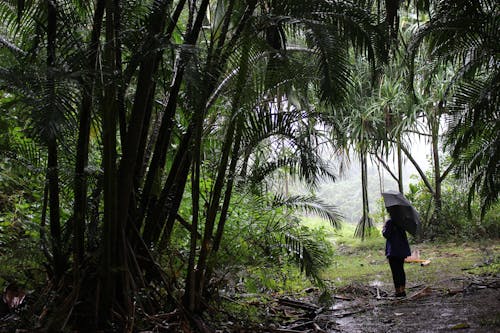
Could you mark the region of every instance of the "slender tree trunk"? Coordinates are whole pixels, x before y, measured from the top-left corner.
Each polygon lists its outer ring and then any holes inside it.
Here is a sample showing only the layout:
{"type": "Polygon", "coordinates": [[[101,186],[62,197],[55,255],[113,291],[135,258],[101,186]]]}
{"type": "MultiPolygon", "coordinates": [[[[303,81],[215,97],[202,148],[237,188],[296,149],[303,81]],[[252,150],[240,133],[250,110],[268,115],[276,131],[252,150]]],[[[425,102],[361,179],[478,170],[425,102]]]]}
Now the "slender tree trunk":
{"type": "Polygon", "coordinates": [[[101,34],[102,21],[104,13],[104,0],[99,0],[96,5],[94,16],[93,28],[91,36],[91,41],[88,48],[89,52],[89,60],[87,68],[90,73],[90,77],[83,82],[82,103],[79,118],[79,128],[75,168],[74,189],[74,198],[73,223],[74,228],[73,233],[73,249],[74,273],[79,275],[79,267],[83,260],[85,245],[84,241],[87,204],[87,178],[85,170],[88,163],[88,157],[91,116],[93,100],[94,74],[96,66],[100,32],[101,34]]]}
{"type": "Polygon", "coordinates": [[[192,155],[189,148],[191,144],[192,128],[190,127],[183,137],[180,143],[165,183],[157,202],[154,205],[155,209],[147,216],[143,234],[144,242],[149,245],[155,243],[158,239],[162,228],[161,223],[168,214],[162,237],[164,244],[168,244],[168,242],[178,208],[179,208],[187,179],[192,159],[192,155]],[[168,212],[165,210],[168,206],[168,212]]]}
{"type": "MultiPolygon", "coordinates": [[[[224,187],[224,182],[226,175],[230,151],[232,146],[235,129],[234,120],[229,120],[230,123],[226,131],[221,154],[222,153],[217,172],[217,177],[214,184],[210,200],[204,227],[204,234],[202,240],[197,266],[197,270],[193,287],[195,289],[189,289],[188,299],[192,299],[194,293],[197,297],[194,302],[198,305],[197,311],[201,305],[200,303],[201,292],[204,288],[204,278],[206,266],[206,261],[212,248],[214,226],[220,202],[221,194],[224,187]]],[[[188,271],[188,275],[193,273],[188,271]]]]}
{"type": "MultiPolygon", "coordinates": [[[[172,81],[169,92],[169,96],[162,117],[159,134],[157,139],[144,186],[141,201],[141,208],[147,211],[147,215],[152,214],[155,209],[157,199],[152,194],[153,184],[157,181],[163,170],[173,129],[174,119],[176,113],[178,97],[184,77],[185,68],[191,56],[190,52],[181,51],[177,59],[172,81]]],[[[202,27],[203,20],[205,16],[209,0],[203,0],[198,11],[198,13],[192,29],[188,33],[184,43],[185,47],[195,45],[202,27]]]]}
{"type": "Polygon", "coordinates": [[[403,146],[401,146],[401,150],[414,166],[421,177],[421,178],[429,191],[432,194],[433,198],[435,192],[433,187],[427,176],[426,176],[424,172],[408,150],[403,146]]]}
{"type": "Polygon", "coordinates": [[[120,137],[123,141],[126,136],[126,113],[125,96],[126,88],[123,75],[122,53],[121,46],[122,42],[121,21],[121,0],[114,0],[114,23],[115,45],[118,47],[115,47],[116,71],[116,75],[115,80],[117,96],[117,106],[119,129],[120,137]]]}
{"type": "Polygon", "coordinates": [[[375,155],[380,165],[382,165],[385,170],[386,170],[395,181],[399,183],[399,179],[398,176],[395,175],[391,169],[387,164],[381,157],[376,154],[375,155]]]}
{"type": "MultiPolygon", "coordinates": [[[[130,205],[134,187],[134,176],[137,175],[136,168],[142,168],[142,161],[138,161],[138,156],[144,157],[139,149],[141,142],[145,142],[144,138],[147,134],[152,107],[152,101],[154,94],[154,77],[157,71],[160,59],[161,51],[153,52],[141,63],[136,92],[126,135],[122,140],[122,147],[123,155],[120,163],[119,174],[120,181],[119,186],[119,201],[121,205],[118,218],[121,221],[128,221],[130,205]]],[[[154,6],[152,14],[150,18],[150,36],[148,36],[151,40],[148,46],[153,50],[159,47],[156,35],[161,34],[164,30],[166,19],[166,9],[169,1],[161,1],[159,6],[154,6]]]]}
{"type": "MultiPolygon", "coordinates": [[[[242,118],[238,113],[242,93],[247,81],[249,63],[249,46],[247,42],[244,47],[240,61],[240,67],[236,84],[236,90],[233,97],[230,117],[228,120],[229,124],[226,132],[222,147],[221,157],[217,171],[217,175],[210,198],[204,229],[204,233],[197,265],[195,288],[194,292],[198,298],[196,301],[197,306],[196,311],[201,310],[201,298],[205,285],[207,269],[207,261],[213,250],[214,232],[215,223],[220,204],[221,197],[225,181],[227,198],[229,201],[233,184],[234,172],[228,177],[231,179],[226,182],[228,168],[229,158],[232,152],[237,155],[239,150],[239,137],[235,146],[235,140],[236,130],[239,126],[238,121],[242,118]]],[[[225,216],[221,216],[222,220],[220,227],[221,233],[225,222],[225,216]]],[[[224,214],[227,215],[227,207],[224,214]]],[[[231,166],[235,168],[236,164],[231,166]]]]}
{"type": "MultiPolygon", "coordinates": [[[[48,244],[46,232],[46,217],[48,205],[49,193],[49,189],[48,182],[46,180],[44,187],[41,215],[40,230],[40,246],[44,254],[47,261],[48,262],[52,261],[52,257],[48,249],[48,244]]],[[[49,271],[49,275],[53,275],[53,273],[49,271]]],[[[48,176],[47,179],[48,180],[48,176]]]]}
{"type": "MultiPolygon", "coordinates": [[[[53,258],[54,264],[54,276],[56,283],[62,276],[65,269],[65,260],[63,255],[60,220],[59,184],[58,157],[56,133],[48,133],[47,143],[48,153],[48,160],[47,165],[48,169],[49,197],[49,216],[53,258]]],[[[55,68],[56,52],[57,22],[57,10],[55,2],[47,0],[48,11],[47,24],[47,87],[50,104],[48,112],[57,112],[55,104],[56,97],[54,72],[55,68]]]]}
{"type": "MultiPolygon", "coordinates": [[[[218,251],[220,246],[229,209],[236,172],[236,168],[239,157],[242,133],[242,124],[243,118],[240,114],[238,118],[233,150],[232,151],[231,162],[229,168],[228,178],[219,220],[213,242],[212,250],[209,256],[206,273],[205,280],[209,281],[215,266],[218,251]]],[[[205,289],[200,291],[204,293],[205,289]]]]}
{"type": "MultiPolygon", "coordinates": [[[[154,179],[158,178],[164,165],[167,151],[167,144],[170,139],[173,120],[172,109],[175,105],[172,92],[177,90],[172,88],[177,87],[176,79],[174,78],[168,102],[165,108],[159,135],[155,148],[144,187],[141,207],[148,205],[144,230],[149,232],[145,236],[152,230],[161,226],[150,225],[163,223],[161,216],[165,216],[165,195],[169,194],[170,200],[169,211],[167,215],[167,220],[162,237],[163,241],[168,241],[177,213],[186,180],[185,178],[176,179],[176,189],[172,190],[167,189],[173,182],[171,176],[180,175],[187,177],[187,173],[174,167],[177,163],[173,164],[161,195],[159,199],[150,193],[154,179]]],[[[231,20],[232,6],[234,1],[230,1],[223,27],[214,52],[208,57],[205,71],[206,75],[204,95],[199,98],[196,112],[206,113],[206,102],[215,85],[230,54],[232,47],[239,39],[243,30],[255,7],[255,1],[251,1],[230,40],[228,46],[224,44],[231,20]]],[[[188,38],[186,40],[186,45],[196,42],[194,37],[198,35],[203,15],[198,14],[188,38]]],[[[184,70],[184,64],[189,58],[181,52],[179,61],[176,67],[177,71],[184,70]]],[[[198,12],[206,11],[207,2],[203,2],[198,12]]],[[[192,161],[190,157],[182,163],[192,161]]],[[[174,76],[183,74],[176,72],[174,76]]]]}
{"type": "Polygon", "coordinates": [[[430,122],[431,131],[432,135],[432,150],[434,169],[434,189],[435,211],[435,222],[436,224],[440,223],[441,217],[442,203],[441,186],[442,182],[441,177],[440,163],[439,150],[439,119],[437,115],[437,109],[433,109],[433,118],[430,122]]]}
{"type": "Polygon", "coordinates": [[[400,193],[404,193],[404,189],[403,170],[403,165],[402,148],[400,135],[398,135],[397,148],[397,156],[398,164],[397,162],[398,168],[398,188],[400,193]]]}
{"type": "MultiPolygon", "coordinates": [[[[127,262],[124,247],[124,223],[118,219],[117,182],[117,153],[116,149],[117,143],[116,137],[118,108],[116,90],[111,74],[105,81],[104,92],[104,100],[102,112],[102,129],[104,184],[103,188],[104,198],[104,210],[102,248],[102,258],[100,267],[102,274],[100,289],[98,314],[100,325],[105,326],[112,317],[113,312],[117,312],[127,319],[128,314],[126,297],[130,294],[124,277],[127,271],[127,262]]],[[[106,42],[104,52],[104,66],[112,74],[116,65],[114,40],[115,32],[114,16],[115,10],[113,0],[106,0],[106,42]]]]}
{"type": "Polygon", "coordinates": [[[366,220],[367,219],[369,218],[369,210],[368,189],[368,179],[367,158],[367,153],[365,152],[363,153],[362,162],[362,169],[363,177],[362,175],[363,201],[363,214],[366,220]]]}
{"type": "Polygon", "coordinates": [[[361,166],[361,170],[362,176],[361,174],[362,186],[362,195],[363,211],[361,219],[356,229],[356,236],[361,237],[363,241],[365,237],[370,234],[372,225],[371,219],[369,215],[368,186],[368,180],[367,173],[368,175],[367,164],[367,153],[364,149],[360,154],[361,166]]]}
{"type": "Polygon", "coordinates": [[[51,138],[48,144],[48,171],[49,193],[49,215],[50,227],[51,241],[54,265],[54,275],[55,281],[59,281],[63,274],[65,269],[65,262],[63,255],[60,220],[59,203],[59,188],[57,146],[55,138],[51,138]]]}
{"type": "MultiPolygon", "coordinates": [[[[377,167],[379,182],[379,189],[380,193],[384,192],[385,191],[384,184],[384,175],[383,170],[380,165],[381,165],[381,163],[377,163],[377,167]]],[[[381,202],[381,206],[380,206],[382,214],[382,222],[385,221],[385,215],[386,211],[385,210],[385,206],[383,202],[381,202]]]]}
{"type": "Polygon", "coordinates": [[[195,129],[194,139],[192,151],[192,175],[191,179],[192,187],[192,223],[190,237],[190,248],[187,272],[185,302],[187,309],[191,312],[195,310],[199,299],[196,287],[196,280],[197,270],[195,269],[198,228],[199,214],[200,182],[201,148],[201,143],[203,118],[201,112],[194,118],[202,118],[194,121],[197,125],[195,129]]]}

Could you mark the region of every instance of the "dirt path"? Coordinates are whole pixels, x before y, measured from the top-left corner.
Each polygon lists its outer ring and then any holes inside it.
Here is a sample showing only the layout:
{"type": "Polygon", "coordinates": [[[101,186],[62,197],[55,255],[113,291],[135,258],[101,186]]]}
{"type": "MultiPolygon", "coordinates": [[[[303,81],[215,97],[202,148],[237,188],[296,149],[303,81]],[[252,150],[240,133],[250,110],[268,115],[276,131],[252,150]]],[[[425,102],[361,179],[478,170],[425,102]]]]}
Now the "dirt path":
{"type": "MultiPolygon", "coordinates": [[[[407,298],[398,300],[385,297],[381,297],[375,300],[367,298],[361,301],[357,299],[358,304],[354,306],[349,305],[349,301],[344,301],[340,304],[334,305],[339,309],[343,307],[353,309],[359,308],[360,312],[337,319],[334,327],[329,328],[328,332],[367,332],[489,332],[500,332],[500,278],[495,278],[458,279],[446,281],[437,287],[420,287],[410,292],[407,298]]],[[[334,310],[333,315],[338,317],[334,310]]]]}
{"type": "Polygon", "coordinates": [[[353,333],[384,333],[388,332],[401,333],[407,332],[416,333],[439,332],[467,332],[500,333],[500,276],[473,276],[449,277],[435,283],[431,286],[419,285],[409,288],[407,298],[395,298],[388,295],[388,291],[379,286],[349,285],[333,290],[333,304],[320,306],[316,295],[298,299],[280,298],[271,303],[270,309],[275,316],[279,315],[283,320],[278,324],[267,325],[255,328],[221,330],[218,332],[264,332],[297,333],[301,332],[320,333],[346,332],[353,333]]]}

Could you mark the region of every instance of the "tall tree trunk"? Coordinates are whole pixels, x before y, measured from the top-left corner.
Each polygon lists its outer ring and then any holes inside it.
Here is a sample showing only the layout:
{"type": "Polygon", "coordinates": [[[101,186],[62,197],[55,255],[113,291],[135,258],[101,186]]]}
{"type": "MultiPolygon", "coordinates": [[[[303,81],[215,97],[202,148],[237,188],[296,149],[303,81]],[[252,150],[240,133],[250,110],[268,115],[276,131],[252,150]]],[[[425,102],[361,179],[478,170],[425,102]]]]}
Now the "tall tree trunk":
{"type": "MultiPolygon", "coordinates": [[[[159,177],[164,165],[173,122],[172,107],[175,107],[175,95],[171,93],[178,90],[172,88],[177,87],[176,75],[182,76],[177,72],[184,69],[184,63],[190,60],[188,56],[181,53],[174,77],[168,102],[165,108],[159,136],[156,142],[155,148],[144,187],[141,207],[147,206],[147,216],[144,228],[148,233],[155,228],[162,227],[150,225],[164,223],[161,217],[166,215],[167,219],[163,234],[162,239],[168,241],[177,213],[186,180],[183,178],[175,180],[176,188],[172,190],[167,189],[173,182],[170,176],[181,175],[186,178],[189,173],[173,168],[178,164],[174,162],[159,200],[155,195],[151,195],[151,189],[155,179],[159,177]],[[165,197],[168,193],[170,198],[169,213],[165,213],[165,197]]],[[[207,101],[215,86],[217,80],[220,76],[232,49],[241,36],[242,32],[255,8],[256,2],[252,0],[248,5],[244,14],[227,45],[224,44],[231,20],[232,6],[233,0],[228,5],[225,21],[214,52],[209,54],[204,72],[206,79],[204,83],[203,95],[199,97],[195,113],[200,112],[205,114],[207,106],[207,101]]],[[[185,44],[195,43],[194,37],[199,34],[202,15],[198,14],[185,44]]],[[[207,3],[203,2],[198,11],[205,10],[207,3]]],[[[187,160],[183,160],[183,164],[192,160],[190,156],[187,160]]],[[[188,133],[192,133],[193,128],[191,123],[188,133]]],[[[179,151],[174,160],[178,160],[179,151]]]]}
{"type": "MultiPolygon", "coordinates": [[[[82,103],[79,116],[79,126],[75,168],[74,189],[73,230],[73,251],[74,273],[79,275],[79,267],[83,260],[85,245],[84,241],[87,204],[87,178],[85,170],[88,163],[88,158],[91,117],[93,100],[94,74],[96,66],[99,42],[104,12],[104,0],[98,0],[94,14],[93,27],[90,43],[88,47],[89,58],[87,69],[90,73],[90,77],[84,81],[82,89],[82,103]]],[[[76,276],[75,280],[79,279],[76,276]]]]}
{"type": "Polygon", "coordinates": [[[363,240],[364,240],[367,235],[370,235],[373,224],[371,217],[370,218],[368,195],[368,181],[367,158],[367,152],[364,148],[360,154],[361,166],[362,194],[362,198],[363,210],[362,216],[355,231],[355,235],[363,240]]]}
{"type": "Polygon", "coordinates": [[[181,140],[168,175],[160,195],[153,211],[147,216],[143,234],[144,242],[149,245],[154,243],[158,240],[162,228],[161,224],[167,214],[167,220],[164,227],[162,238],[165,245],[169,243],[170,234],[180,204],[191,165],[192,157],[190,150],[192,131],[192,127],[189,127],[181,140]],[[168,206],[168,212],[165,210],[168,206]]]}
{"type": "MultiPolygon", "coordinates": [[[[235,144],[236,129],[240,127],[239,121],[242,116],[238,114],[240,106],[241,96],[246,84],[249,67],[249,47],[248,42],[245,42],[242,53],[236,86],[231,105],[231,111],[222,147],[221,156],[218,167],[216,179],[211,194],[204,227],[204,233],[197,265],[197,271],[195,276],[196,282],[192,285],[195,289],[190,291],[189,296],[192,300],[194,292],[196,307],[196,311],[201,310],[201,298],[205,285],[207,270],[207,261],[213,250],[214,234],[214,229],[225,181],[227,198],[229,201],[233,184],[234,172],[229,176],[230,180],[227,179],[228,163],[232,152],[237,155],[239,150],[239,142],[240,138],[238,137],[235,144]]],[[[220,231],[222,232],[225,221],[225,216],[221,216],[222,220],[220,231]]],[[[227,215],[227,206],[224,215],[227,215]]],[[[236,168],[235,164],[230,166],[236,168]]]]}
{"type": "MultiPolygon", "coordinates": [[[[377,163],[377,169],[379,181],[379,192],[381,193],[385,191],[384,182],[384,175],[383,171],[381,167],[381,163],[377,163]]],[[[382,216],[382,222],[385,221],[385,216],[386,212],[384,203],[381,200],[381,207],[380,205],[382,216]]]]}
{"type": "Polygon", "coordinates": [[[49,194],[49,215],[50,227],[51,241],[54,265],[54,275],[55,281],[59,281],[61,279],[65,269],[65,262],[63,255],[61,232],[59,206],[60,208],[59,199],[59,189],[57,145],[55,137],[49,140],[48,145],[48,172],[49,194]]]}
{"type": "MultiPolygon", "coordinates": [[[[149,54],[142,62],[140,67],[138,81],[126,136],[122,140],[122,149],[123,153],[119,169],[119,176],[120,180],[118,193],[121,206],[118,217],[119,220],[127,223],[129,215],[129,209],[134,187],[134,176],[137,175],[136,168],[142,168],[142,161],[138,161],[138,156],[143,156],[139,149],[141,142],[145,142],[144,138],[147,134],[152,107],[152,101],[154,94],[155,85],[154,80],[162,52],[156,51],[149,54]]],[[[166,20],[166,9],[170,1],[161,1],[159,6],[153,6],[153,11],[150,17],[149,28],[150,33],[148,37],[150,40],[147,46],[154,50],[159,47],[157,36],[163,32],[166,20]]]]}
{"type": "Polygon", "coordinates": [[[118,47],[115,47],[116,71],[116,75],[115,79],[117,98],[117,106],[119,129],[120,137],[123,141],[126,136],[126,110],[125,99],[126,87],[123,74],[122,53],[121,47],[122,43],[121,20],[121,0],[114,0],[114,11],[115,9],[114,18],[114,22],[115,26],[114,30],[115,38],[115,45],[118,47]]]}
{"type": "MultiPolygon", "coordinates": [[[[242,126],[243,117],[238,114],[234,146],[231,155],[231,162],[229,168],[227,183],[218,224],[214,237],[212,248],[208,261],[206,272],[205,280],[209,282],[216,263],[217,255],[221,242],[229,209],[236,172],[236,168],[239,158],[242,133],[242,126]]],[[[204,293],[204,289],[199,292],[204,293]]]]}
{"type": "Polygon", "coordinates": [[[197,247],[198,224],[199,218],[200,180],[201,154],[201,144],[203,125],[203,115],[200,111],[195,117],[195,126],[194,140],[192,150],[192,175],[191,179],[192,187],[192,221],[190,237],[190,248],[187,272],[186,282],[185,305],[190,312],[194,311],[199,301],[196,286],[196,268],[195,270],[197,247]]]}
{"type": "MultiPolygon", "coordinates": [[[[118,219],[117,164],[116,165],[117,153],[116,149],[117,143],[116,135],[117,125],[117,114],[118,110],[116,89],[114,84],[112,75],[108,75],[105,82],[104,100],[102,112],[102,129],[104,181],[103,191],[104,195],[104,213],[101,264],[100,262],[101,280],[98,314],[101,327],[108,324],[112,317],[113,312],[117,312],[124,318],[128,318],[129,313],[128,304],[130,295],[126,278],[127,270],[127,261],[125,249],[124,221],[118,219]]],[[[104,66],[110,73],[114,73],[116,62],[114,23],[115,4],[113,0],[106,0],[106,42],[104,52],[104,66]]]]}
{"type": "MultiPolygon", "coordinates": [[[[235,132],[234,120],[229,120],[230,123],[225,136],[222,149],[222,156],[221,156],[217,172],[217,177],[214,184],[209,203],[204,228],[204,232],[199,255],[194,283],[190,286],[186,285],[187,291],[187,299],[190,300],[194,297],[194,302],[197,306],[197,310],[201,305],[201,291],[204,287],[203,285],[206,266],[206,261],[212,248],[214,226],[220,202],[221,194],[224,187],[224,181],[226,177],[227,166],[230,152],[233,142],[234,130],[235,132]]],[[[193,271],[188,270],[188,274],[193,275],[194,271],[194,266],[192,266],[193,271]]],[[[187,306],[191,304],[188,302],[187,306]]]]}
{"type": "Polygon", "coordinates": [[[442,183],[440,166],[439,147],[439,118],[437,115],[437,107],[433,111],[433,119],[431,119],[430,123],[432,138],[432,150],[434,169],[434,189],[435,211],[435,221],[432,221],[436,224],[439,224],[441,219],[442,203],[441,185],[442,183]]]}
{"type": "Polygon", "coordinates": [[[403,170],[403,164],[402,147],[400,134],[398,134],[397,143],[397,155],[398,175],[398,188],[400,193],[404,193],[404,189],[403,170]]]}
{"type": "MultiPolygon", "coordinates": [[[[49,192],[50,228],[54,266],[54,276],[56,283],[62,276],[65,269],[65,260],[63,255],[60,220],[59,184],[58,157],[56,133],[51,133],[48,133],[47,143],[48,153],[48,163],[47,161],[48,173],[49,192]]],[[[54,71],[55,73],[56,47],[57,25],[57,10],[55,2],[47,0],[48,11],[47,24],[47,81],[46,85],[48,90],[47,93],[50,103],[48,112],[57,112],[55,102],[56,97],[54,71]]]]}
{"type": "MultiPolygon", "coordinates": [[[[191,57],[190,51],[183,51],[182,47],[176,63],[176,64],[169,92],[169,96],[164,110],[159,133],[149,167],[144,186],[141,201],[141,209],[147,210],[147,215],[153,214],[156,207],[157,197],[153,195],[152,190],[154,182],[157,181],[163,170],[173,129],[174,119],[176,113],[178,97],[183,80],[186,65],[191,57]]],[[[184,42],[185,47],[195,45],[202,27],[203,20],[205,17],[209,0],[204,0],[201,4],[195,21],[192,28],[188,33],[184,42]]]]}

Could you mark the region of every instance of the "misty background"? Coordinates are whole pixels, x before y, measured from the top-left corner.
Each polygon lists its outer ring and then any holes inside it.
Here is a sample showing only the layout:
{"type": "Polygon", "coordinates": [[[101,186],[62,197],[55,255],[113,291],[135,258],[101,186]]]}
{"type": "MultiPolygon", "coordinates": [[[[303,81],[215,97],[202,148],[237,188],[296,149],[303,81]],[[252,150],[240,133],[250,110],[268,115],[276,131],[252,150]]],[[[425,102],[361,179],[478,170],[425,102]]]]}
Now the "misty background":
{"type": "MultiPolygon", "coordinates": [[[[350,223],[357,223],[362,215],[362,198],[361,167],[359,161],[353,152],[352,156],[342,172],[339,173],[336,181],[325,180],[321,181],[316,189],[308,189],[302,184],[295,182],[291,182],[289,188],[290,194],[306,194],[311,192],[328,204],[335,206],[344,218],[344,221],[350,223]]],[[[380,212],[384,208],[381,195],[381,191],[392,190],[398,190],[398,184],[382,166],[379,168],[373,160],[369,159],[368,172],[368,192],[370,213],[375,223],[380,223],[384,222],[380,212]]],[[[415,137],[412,141],[411,151],[412,155],[419,165],[421,169],[425,172],[430,168],[430,146],[422,139],[415,137]]],[[[403,158],[404,163],[403,172],[405,193],[409,188],[410,183],[418,183],[421,179],[415,167],[407,158],[403,158]]],[[[393,173],[397,173],[396,162],[395,156],[389,155],[387,162],[393,173]]],[[[341,163],[339,159],[331,162],[337,169],[341,163]]]]}

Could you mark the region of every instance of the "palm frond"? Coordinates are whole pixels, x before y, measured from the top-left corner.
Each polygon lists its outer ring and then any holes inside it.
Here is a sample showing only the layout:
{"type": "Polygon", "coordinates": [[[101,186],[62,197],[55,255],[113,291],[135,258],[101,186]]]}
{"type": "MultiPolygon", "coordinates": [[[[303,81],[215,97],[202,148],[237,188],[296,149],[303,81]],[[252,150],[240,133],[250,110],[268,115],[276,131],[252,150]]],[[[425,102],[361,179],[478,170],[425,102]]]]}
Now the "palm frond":
{"type": "Polygon", "coordinates": [[[314,187],[321,178],[330,179],[335,180],[336,176],[333,172],[331,166],[310,152],[299,152],[299,155],[292,154],[291,156],[279,156],[272,160],[267,160],[260,163],[255,163],[252,167],[252,171],[249,177],[249,181],[253,184],[257,184],[263,181],[268,176],[280,169],[286,169],[286,172],[292,175],[297,175],[300,180],[303,180],[314,187]]]}
{"type": "Polygon", "coordinates": [[[342,215],[338,211],[336,207],[326,203],[322,200],[314,196],[302,196],[298,195],[294,196],[286,197],[283,195],[275,195],[272,202],[273,207],[280,207],[284,206],[295,210],[299,210],[304,212],[310,214],[316,215],[330,222],[331,226],[335,228],[340,228],[341,226],[340,221],[341,223],[342,215]]]}
{"type": "Polygon", "coordinates": [[[327,101],[332,104],[340,104],[346,95],[347,91],[347,87],[350,82],[349,69],[346,45],[331,31],[325,31],[323,26],[311,26],[306,36],[307,40],[311,43],[316,55],[315,59],[318,66],[318,70],[317,74],[320,79],[319,90],[320,100],[327,101]]]}
{"type": "Polygon", "coordinates": [[[328,250],[319,242],[315,239],[314,235],[304,232],[299,232],[294,234],[290,233],[286,233],[284,236],[285,240],[284,247],[288,254],[292,256],[294,260],[304,274],[309,277],[315,280],[318,285],[324,286],[324,283],[321,278],[320,275],[321,270],[328,266],[331,261],[328,250]]]}
{"type": "Polygon", "coordinates": [[[45,160],[43,156],[43,149],[36,144],[33,140],[27,139],[23,139],[22,141],[12,142],[8,150],[0,150],[0,154],[8,158],[24,168],[31,173],[36,174],[44,173],[43,172],[45,168],[45,160]]]}
{"type": "Polygon", "coordinates": [[[498,112],[500,99],[498,93],[500,77],[498,65],[498,44],[500,25],[498,3],[490,0],[472,1],[437,1],[432,18],[413,38],[408,50],[412,66],[410,76],[414,76],[413,64],[417,51],[424,41],[428,41],[429,55],[435,62],[454,65],[457,69],[443,97],[442,105],[447,105],[451,118],[447,138],[447,146],[457,164],[457,173],[471,180],[469,199],[469,205],[475,192],[479,193],[483,202],[483,215],[488,207],[499,198],[498,160],[499,155],[498,148],[498,112]]]}
{"type": "MultiPolygon", "coordinates": [[[[499,196],[500,178],[498,171],[500,164],[499,160],[500,154],[500,138],[499,134],[500,128],[500,116],[498,106],[500,102],[500,76],[498,71],[492,73],[487,78],[472,81],[461,85],[456,91],[454,100],[449,106],[452,113],[450,120],[447,136],[446,146],[451,152],[452,157],[458,161],[456,168],[458,173],[463,174],[472,179],[470,191],[478,191],[483,201],[483,216],[489,206],[497,201],[499,196]]],[[[472,194],[468,196],[472,198],[472,194]]]]}

